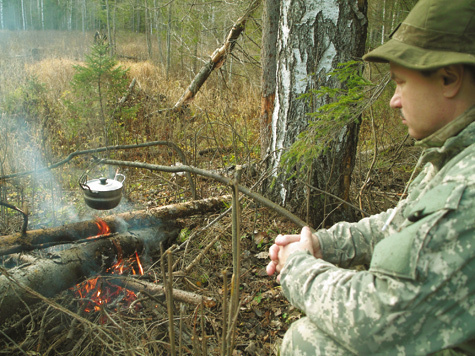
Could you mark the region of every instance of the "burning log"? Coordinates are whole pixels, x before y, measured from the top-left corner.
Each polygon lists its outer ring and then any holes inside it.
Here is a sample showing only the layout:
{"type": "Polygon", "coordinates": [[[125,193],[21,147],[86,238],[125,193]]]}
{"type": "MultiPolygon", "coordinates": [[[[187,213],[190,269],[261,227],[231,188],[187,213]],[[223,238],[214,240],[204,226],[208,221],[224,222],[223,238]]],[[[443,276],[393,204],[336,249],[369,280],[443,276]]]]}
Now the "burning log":
{"type": "Polygon", "coordinates": [[[62,291],[72,287],[91,276],[95,275],[111,266],[118,255],[131,255],[146,249],[149,253],[159,251],[160,243],[176,238],[180,230],[175,223],[160,224],[157,228],[151,228],[143,229],[132,232],[121,233],[109,239],[104,239],[88,243],[53,254],[50,258],[42,258],[27,266],[14,268],[4,272],[0,277],[0,324],[12,316],[17,310],[26,304],[28,305],[38,300],[37,295],[32,295],[27,289],[33,290],[45,297],[52,297],[62,291]]]}
{"type": "MultiPolygon", "coordinates": [[[[217,211],[224,207],[224,203],[230,200],[230,196],[227,195],[215,198],[211,198],[169,205],[146,210],[141,210],[108,216],[101,219],[110,227],[110,232],[124,232],[132,229],[155,225],[160,221],[174,220],[180,218],[217,211]]],[[[56,228],[27,231],[24,235],[20,234],[8,235],[0,238],[0,256],[19,252],[28,251],[35,249],[48,247],[53,245],[71,243],[97,234],[98,230],[97,223],[93,220],[64,225],[56,228]]]]}

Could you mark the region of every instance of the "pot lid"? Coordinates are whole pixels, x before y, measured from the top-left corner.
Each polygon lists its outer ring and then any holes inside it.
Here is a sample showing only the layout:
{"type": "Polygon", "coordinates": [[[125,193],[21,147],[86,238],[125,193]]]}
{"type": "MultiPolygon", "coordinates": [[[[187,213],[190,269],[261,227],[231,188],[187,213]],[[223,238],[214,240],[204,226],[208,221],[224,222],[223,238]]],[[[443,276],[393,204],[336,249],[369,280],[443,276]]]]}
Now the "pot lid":
{"type": "Polygon", "coordinates": [[[121,189],[123,184],[120,182],[114,179],[108,179],[104,177],[100,177],[102,178],[87,181],[85,185],[89,187],[91,191],[99,191],[104,192],[109,191],[113,191],[121,189]]]}

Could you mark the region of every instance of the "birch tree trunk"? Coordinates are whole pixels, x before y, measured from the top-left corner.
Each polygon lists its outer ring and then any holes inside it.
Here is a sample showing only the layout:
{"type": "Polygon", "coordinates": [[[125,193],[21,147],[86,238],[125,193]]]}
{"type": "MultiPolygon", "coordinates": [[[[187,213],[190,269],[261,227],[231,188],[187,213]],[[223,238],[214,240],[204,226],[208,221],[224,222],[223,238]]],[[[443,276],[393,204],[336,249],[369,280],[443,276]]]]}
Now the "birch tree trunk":
{"type": "Polygon", "coordinates": [[[171,41],[172,21],[172,6],[173,2],[170,2],[168,6],[169,6],[168,11],[168,23],[167,27],[166,48],[167,54],[166,71],[166,79],[168,80],[170,75],[171,61],[171,41]]]}
{"type": "Polygon", "coordinates": [[[24,0],[21,0],[21,6],[22,22],[22,28],[25,32],[26,28],[26,12],[24,2],[24,0]]]}
{"type": "Polygon", "coordinates": [[[73,5],[72,1],[69,1],[67,4],[67,30],[70,31],[72,30],[73,16],[73,5]]]}
{"type": "Polygon", "coordinates": [[[106,16],[107,32],[109,48],[109,52],[110,56],[113,56],[114,54],[114,50],[112,40],[112,36],[110,20],[110,11],[109,0],[106,0],[106,16]]]}
{"type": "Polygon", "coordinates": [[[161,23],[162,21],[160,11],[158,10],[160,3],[157,4],[156,0],[154,0],[154,17],[156,36],[157,42],[158,58],[158,62],[163,64],[164,62],[162,47],[162,40],[161,36],[162,28],[161,23]]]}
{"type": "MultiPolygon", "coordinates": [[[[81,4],[81,23],[82,33],[85,33],[86,31],[86,0],[83,0],[81,4]]],[[[44,29],[44,24],[43,26],[42,24],[42,29],[44,29]]],[[[42,1],[44,0],[40,0],[42,1]]],[[[43,20],[42,23],[43,24],[43,20]]]]}
{"type": "Polygon", "coordinates": [[[3,0],[0,0],[0,29],[3,30],[5,28],[4,25],[3,7],[3,0]]]}
{"type": "Polygon", "coordinates": [[[382,17],[381,38],[380,45],[384,44],[385,40],[385,35],[386,29],[385,31],[386,15],[386,0],[384,0],[382,4],[382,17]]]}
{"type": "MultiPolygon", "coordinates": [[[[321,224],[328,213],[332,212],[328,224],[338,220],[354,220],[354,212],[330,198],[295,181],[286,178],[280,165],[283,153],[295,140],[300,132],[307,127],[308,121],[307,113],[315,112],[318,107],[326,103],[321,99],[316,99],[312,108],[303,100],[297,99],[300,95],[320,86],[337,87],[341,85],[327,74],[340,63],[359,58],[363,55],[366,37],[367,23],[367,0],[286,0],[281,3],[281,13],[277,51],[277,85],[275,107],[272,118],[269,169],[273,171],[274,182],[268,185],[267,192],[273,201],[278,202],[304,219],[312,226],[316,228],[321,224]],[[310,77],[313,72],[315,76],[310,77]]],[[[348,198],[351,174],[354,164],[359,124],[351,123],[340,132],[337,139],[324,156],[316,157],[310,175],[305,183],[331,193],[344,199],[348,198]]]]}
{"type": "Polygon", "coordinates": [[[145,0],[144,3],[144,13],[145,29],[145,33],[146,43],[147,47],[148,59],[152,59],[152,41],[151,43],[152,27],[150,13],[147,0],[145,0]]]}

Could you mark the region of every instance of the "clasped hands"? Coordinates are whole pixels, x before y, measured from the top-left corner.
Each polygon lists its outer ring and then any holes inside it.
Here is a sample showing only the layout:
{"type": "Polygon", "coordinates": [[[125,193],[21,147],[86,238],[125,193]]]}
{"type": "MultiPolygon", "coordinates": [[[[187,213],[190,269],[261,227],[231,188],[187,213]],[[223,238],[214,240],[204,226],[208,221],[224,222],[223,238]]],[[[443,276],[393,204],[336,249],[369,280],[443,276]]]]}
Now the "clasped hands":
{"type": "Polygon", "coordinates": [[[275,242],[269,249],[269,257],[271,261],[267,266],[266,270],[268,275],[271,276],[275,273],[277,273],[277,281],[280,282],[280,273],[284,266],[290,254],[296,251],[301,251],[308,250],[315,258],[322,258],[319,241],[317,237],[313,235],[309,227],[303,227],[300,235],[278,235],[275,240],[275,242]]]}

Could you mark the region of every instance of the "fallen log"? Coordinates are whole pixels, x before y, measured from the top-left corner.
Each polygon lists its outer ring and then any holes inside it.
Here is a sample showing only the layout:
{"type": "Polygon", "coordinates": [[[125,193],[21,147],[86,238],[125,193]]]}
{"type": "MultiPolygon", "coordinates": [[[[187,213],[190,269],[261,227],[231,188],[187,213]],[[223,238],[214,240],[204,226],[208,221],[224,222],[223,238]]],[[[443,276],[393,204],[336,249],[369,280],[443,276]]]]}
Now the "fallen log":
{"type": "MultiPolygon", "coordinates": [[[[129,212],[120,214],[112,215],[102,218],[106,222],[109,227],[111,232],[123,232],[155,225],[162,221],[174,220],[180,218],[217,211],[225,207],[225,203],[230,201],[230,195],[226,195],[220,197],[197,200],[149,209],[129,212]]],[[[54,228],[46,229],[41,229],[28,231],[24,234],[19,233],[0,237],[0,256],[15,253],[29,251],[36,249],[48,247],[55,244],[61,244],[72,243],[78,240],[97,235],[98,233],[98,227],[94,220],[80,222],[69,224],[54,228]]]]}
{"type": "Polygon", "coordinates": [[[65,290],[111,267],[118,255],[129,256],[136,252],[140,253],[145,250],[149,253],[159,252],[161,242],[174,240],[178,235],[181,227],[177,223],[163,223],[156,227],[118,234],[112,238],[86,243],[51,255],[47,258],[41,258],[26,266],[22,266],[3,271],[0,277],[0,324],[10,317],[24,305],[29,305],[38,300],[38,295],[32,295],[28,290],[32,290],[47,298],[52,297],[65,290]],[[117,250],[119,245],[121,251],[117,250]]]}

